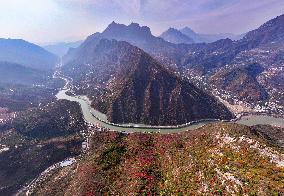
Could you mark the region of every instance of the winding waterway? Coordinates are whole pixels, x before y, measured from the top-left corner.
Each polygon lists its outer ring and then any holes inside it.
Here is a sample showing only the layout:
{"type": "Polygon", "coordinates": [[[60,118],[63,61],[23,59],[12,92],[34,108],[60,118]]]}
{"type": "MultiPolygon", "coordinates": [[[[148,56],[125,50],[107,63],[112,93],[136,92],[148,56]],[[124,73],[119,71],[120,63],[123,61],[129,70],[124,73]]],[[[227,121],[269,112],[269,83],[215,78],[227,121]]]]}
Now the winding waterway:
{"type": "MultiPolygon", "coordinates": [[[[209,123],[216,122],[216,120],[205,120],[200,122],[192,123],[186,125],[182,125],[177,127],[168,127],[164,126],[158,127],[154,127],[143,125],[135,125],[131,124],[125,125],[116,125],[111,123],[107,121],[107,119],[105,115],[91,108],[91,103],[89,99],[85,96],[70,96],[65,93],[69,90],[67,88],[63,88],[63,89],[59,91],[57,95],[56,94],[57,99],[63,99],[78,102],[82,108],[82,112],[86,122],[93,124],[98,124],[103,127],[107,128],[111,130],[123,132],[152,132],[171,133],[180,132],[188,130],[193,130],[197,128],[201,127],[209,123]]],[[[243,124],[249,126],[262,124],[263,125],[267,124],[277,126],[284,126],[284,118],[277,118],[269,116],[261,115],[252,115],[250,116],[245,116],[235,122],[239,124],[243,124]]]]}

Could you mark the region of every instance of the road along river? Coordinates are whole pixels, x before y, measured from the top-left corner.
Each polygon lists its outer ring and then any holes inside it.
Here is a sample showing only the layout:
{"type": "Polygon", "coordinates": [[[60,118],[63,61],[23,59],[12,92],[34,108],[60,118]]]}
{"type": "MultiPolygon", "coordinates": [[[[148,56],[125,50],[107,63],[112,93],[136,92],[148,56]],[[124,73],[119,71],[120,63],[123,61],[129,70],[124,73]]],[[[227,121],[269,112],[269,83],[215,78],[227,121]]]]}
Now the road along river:
{"type": "MultiPolygon", "coordinates": [[[[70,96],[65,93],[70,89],[64,88],[59,91],[57,95],[56,94],[57,99],[63,99],[78,102],[82,108],[82,112],[86,122],[93,124],[98,124],[103,127],[107,128],[114,131],[127,132],[152,132],[171,133],[180,132],[188,130],[193,130],[203,126],[209,123],[215,122],[220,120],[204,120],[196,122],[193,122],[178,126],[150,126],[144,125],[128,124],[122,125],[114,124],[108,121],[105,115],[91,108],[91,101],[85,96],[70,96]]],[[[269,116],[261,115],[251,115],[249,116],[245,116],[240,119],[235,121],[236,123],[241,124],[247,125],[249,126],[262,124],[278,126],[284,127],[284,118],[277,118],[269,116]]]]}

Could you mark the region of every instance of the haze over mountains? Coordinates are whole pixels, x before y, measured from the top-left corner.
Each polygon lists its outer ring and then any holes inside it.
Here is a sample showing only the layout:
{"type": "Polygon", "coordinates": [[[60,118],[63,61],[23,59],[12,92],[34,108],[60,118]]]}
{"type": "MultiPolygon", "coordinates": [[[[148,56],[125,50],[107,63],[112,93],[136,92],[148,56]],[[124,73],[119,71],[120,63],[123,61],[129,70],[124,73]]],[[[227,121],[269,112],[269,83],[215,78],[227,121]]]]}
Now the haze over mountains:
{"type": "Polygon", "coordinates": [[[195,43],[196,41],[196,40],[184,34],[178,30],[173,28],[169,28],[169,29],[161,34],[160,37],[167,41],[172,43],[179,44],[183,43],[188,44],[195,43]]]}
{"type": "MultiPolygon", "coordinates": [[[[183,54],[187,51],[190,46],[184,44],[181,46],[175,45],[177,44],[170,43],[160,38],[153,36],[151,32],[149,27],[144,26],[140,26],[140,25],[136,23],[132,23],[127,26],[123,24],[118,24],[113,22],[101,33],[95,33],[87,38],[83,44],[94,43],[96,39],[97,41],[103,38],[108,39],[114,39],[120,41],[126,41],[133,45],[138,47],[157,58],[156,59],[163,64],[170,66],[174,66],[175,64],[179,64],[179,61],[183,54]]],[[[70,50],[68,56],[72,54],[72,50],[70,50]]]]}
{"type": "MultiPolygon", "coordinates": [[[[277,89],[281,91],[282,87],[282,81],[279,86],[274,85],[273,79],[265,80],[265,85],[263,78],[272,69],[277,70],[281,70],[282,55],[283,26],[283,15],[271,20],[263,25],[258,29],[247,33],[245,37],[239,40],[235,41],[228,39],[222,39],[212,43],[182,44],[173,44],[156,37],[152,35],[149,27],[142,27],[135,23],[133,23],[127,26],[113,22],[101,33],[96,33],[88,37],[82,45],[77,49],[70,50],[64,59],[67,63],[71,58],[76,59],[81,54],[91,54],[92,49],[85,49],[94,47],[101,39],[114,39],[128,42],[142,49],[147,52],[159,62],[169,69],[176,69],[181,72],[189,75],[190,80],[196,81],[197,80],[209,89],[220,96],[231,103],[236,103],[239,101],[243,101],[251,107],[266,107],[267,103],[273,101],[272,105],[278,104],[276,106],[265,109],[270,112],[279,112],[279,107],[283,108],[282,100],[275,102],[276,97],[280,95],[270,90],[272,85],[277,89]],[[270,47],[265,54],[265,59],[264,61],[263,47],[270,47]],[[252,55],[252,53],[258,53],[262,53],[252,55]]],[[[273,74],[275,78],[281,78],[281,72],[275,70],[273,74]]]]}
{"type": "Polygon", "coordinates": [[[166,31],[161,34],[160,37],[169,42],[177,44],[182,43],[190,44],[191,43],[211,43],[221,39],[225,39],[228,38],[232,40],[237,40],[241,39],[244,35],[245,34],[239,35],[232,34],[228,33],[212,34],[201,34],[194,32],[191,28],[187,27],[185,27],[179,30],[174,28],[170,28],[166,31]]]}
{"type": "MultiPolygon", "coordinates": [[[[215,40],[217,35],[200,35],[187,28],[181,30],[171,29],[163,34],[163,38],[152,35],[150,28],[134,23],[127,25],[112,23],[101,33],[94,33],[81,43],[65,43],[46,47],[61,56],[69,46],[73,47],[62,58],[63,62],[62,66],[57,66],[59,58],[42,48],[22,40],[0,39],[0,195],[30,194],[39,195],[172,195],[193,195],[197,194],[212,195],[257,195],[283,195],[284,151],[284,128],[272,126],[245,126],[234,123],[239,121],[212,123],[200,128],[176,134],[144,133],[125,133],[125,127],[118,130],[116,125],[111,125],[112,129],[122,131],[116,133],[98,119],[92,123],[85,115],[93,108],[105,114],[108,121],[118,124],[128,124],[135,132],[141,124],[175,126],[190,122],[208,119],[228,120],[248,114],[252,115],[259,114],[278,117],[283,126],[284,103],[284,14],[265,23],[257,29],[247,33],[243,38],[234,40],[228,38],[215,40]],[[55,95],[59,92],[75,99],[65,100],[58,100],[55,95]],[[72,100],[87,100],[85,96],[89,97],[86,108],[72,100]]],[[[146,133],[148,128],[142,127],[139,131],[146,133]]],[[[164,127],[159,127],[161,132],[165,131],[164,127]]]]}
{"type": "Polygon", "coordinates": [[[43,48],[44,48],[48,51],[54,54],[55,54],[60,57],[64,56],[70,48],[75,48],[79,46],[83,41],[78,41],[74,42],[64,42],[56,43],[48,45],[44,45],[43,48]]]}
{"type": "Polygon", "coordinates": [[[50,70],[54,68],[56,63],[58,60],[57,56],[51,53],[36,45],[20,39],[0,39],[0,61],[15,63],[28,67],[40,70],[50,70]]]}
{"type": "MultiPolygon", "coordinates": [[[[282,52],[281,42],[283,41],[283,15],[266,23],[259,28],[246,34],[242,39],[235,41],[228,39],[222,39],[212,43],[193,43],[199,36],[187,27],[180,31],[172,28],[162,36],[171,36],[171,33],[179,38],[175,42],[180,44],[170,43],[161,38],[153,36],[149,28],[132,22],[129,26],[113,22],[101,33],[96,33],[88,37],[78,48],[70,49],[63,59],[64,63],[68,65],[73,64],[80,64],[80,66],[98,66],[101,68],[94,68],[96,73],[101,72],[102,76],[96,76],[91,80],[92,73],[85,72],[78,68],[78,73],[72,72],[65,67],[66,73],[71,72],[72,76],[78,80],[81,80],[80,76],[83,72],[88,75],[83,77],[88,81],[83,81],[77,88],[78,92],[87,92],[94,91],[90,95],[94,96],[105,97],[105,101],[100,102],[102,111],[110,116],[107,116],[112,119],[113,112],[112,103],[119,97],[110,96],[106,94],[98,94],[97,89],[90,89],[97,85],[102,86],[103,82],[107,83],[113,79],[112,77],[120,71],[114,72],[101,65],[116,64],[121,65],[120,61],[128,65],[140,65],[135,63],[138,59],[108,59],[105,57],[95,57],[99,50],[104,51],[108,47],[101,43],[102,39],[125,41],[144,50],[157,64],[161,64],[169,73],[175,71],[186,77],[196,85],[202,82],[210,95],[215,88],[213,95],[217,94],[231,103],[243,101],[253,107],[264,106],[271,101],[277,101],[277,107],[282,107],[282,101],[276,98],[280,94],[270,90],[272,86],[277,89],[282,90],[281,72],[277,71],[272,72],[280,85],[276,85],[272,78],[264,79],[266,73],[272,71],[270,69],[279,70],[282,60],[281,56],[282,52]],[[265,53],[265,61],[262,49],[269,47],[272,49],[265,53]],[[191,34],[193,38],[188,39],[184,37],[185,33],[191,34]],[[257,53],[262,51],[262,54],[254,55],[252,60],[251,53],[257,53]],[[269,67],[266,63],[267,59],[271,65],[269,67]],[[88,88],[80,86],[87,84],[88,88]],[[91,85],[89,80],[94,81],[91,85]],[[202,77],[201,81],[198,77],[202,77]],[[99,46],[103,48],[96,48],[99,46]]],[[[46,70],[52,69],[57,61],[57,57],[37,46],[21,40],[2,39],[0,46],[8,48],[6,52],[15,48],[14,52],[20,49],[27,53],[18,66],[22,65],[33,69],[46,70]],[[27,59],[33,61],[28,63],[27,59]],[[28,58],[30,54],[32,57],[28,58]]],[[[151,123],[145,116],[140,118],[138,114],[129,115],[131,116],[121,118],[119,121],[132,122],[128,119],[151,123]]],[[[16,54],[9,53],[4,57],[5,51],[2,55],[2,59],[9,63],[17,60],[16,54]]],[[[129,52],[119,53],[115,49],[108,48],[107,54],[111,56],[127,56],[129,52]]],[[[104,93],[123,91],[120,85],[112,88],[104,86],[104,93]]],[[[75,43],[63,44],[56,45],[59,47],[63,46],[64,50],[69,46],[75,46],[80,44],[80,41],[75,43]]],[[[159,87],[152,92],[158,92],[158,97],[162,97],[163,91],[159,87]]],[[[145,91],[142,93],[145,97],[147,85],[151,86],[155,80],[149,79],[150,83],[146,84],[145,91]]],[[[161,106],[156,115],[164,112],[163,106],[161,106]]],[[[154,123],[158,123],[167,124],[159,118],[154,123]]],[[[271,112],[276,112],[277,108],[266,108],[271,112]]],[[[121,96],[127,100],[127,96],[134,96],[129,93],[121,96]]],[[[140,105],[146,112],[146,108],[140,104],[146,102],[139,100],[140,105]]],[[[134,89],[133,85],[123,83],[124,85],[134,89]]],[[[136,81],[132,78],[128,78],[128,76],[118,76],[136,81]]],[[[195,119],[195,117],[186,117],[186,119],[195,119]]],[[[165,82],[159,81],[158,83],[165,85],[165,82]]],[[[151,76],[145,68],[144,72],[151,76]]],[[[123,68],[130,71],[131,67],[123,68]]],[[[165,95],[165,100],[169,99],[165,95]]],[[[16,66],[11,63],[10,66],[16,66]]],[[[133,113],[141,113],[137,111],[133,113]]]]}

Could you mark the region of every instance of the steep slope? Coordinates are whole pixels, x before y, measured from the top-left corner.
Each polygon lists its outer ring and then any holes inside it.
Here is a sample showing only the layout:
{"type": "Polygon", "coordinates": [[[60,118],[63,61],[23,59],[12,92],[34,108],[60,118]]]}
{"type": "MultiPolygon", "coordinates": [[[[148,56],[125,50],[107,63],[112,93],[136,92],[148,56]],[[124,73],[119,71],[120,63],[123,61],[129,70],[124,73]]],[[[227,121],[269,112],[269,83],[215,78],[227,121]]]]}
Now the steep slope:
{"type": "Polygon", "coordinates": [[[248,32],[245,37],[241,40],[240,41],[240,45],[241,43],[243,44],[247,42],[250,45],[247,47],[252,48],[261,45],[268,44],[272,42],[283,42],[284,40],[284,15],[281,15],[265,23],[258,28],[258,29],[248,32]]]}
{"type": "Polygon", "coordinates": [[[9,120],[5,125],[0,124],[0,187],[1,185],[0,195],[14,195],[22,188],[28,184],[34,179],[38,177],[39,174],[52,165],[61,161],[69,157],[80,155],[83,140],[80,134],[86,127],[85,123],[78,104],[64,100],[63,100],[43,105],[39,108],[35,108],[22,112],[18,112],[16,117],[12,120],[9,120]]]}
{"type": "MultiPolygon", "coordinates": [[[[191,84],[181,79],[172,73],[169,72],[158,64],[147,54],[141,54],[138,64],[134,65],[128,70],[128,74],[123,77],[124,81],[117,86],[111,87],[116,90],[111,90],[111,93],[119,91],[119,94],[113,93],[117,96],[111,96],[110,100],[111,100],[107,110],[107,115],[109,120],[115,123],[141,123],[155,125],[172,125],[183,124],[190,121],[210,118],[225,119],[231,118],[227,109],[211,97],[195,87],[191,84]]],[[[119,82],[115,81],[112,83],[116,84],[119,82]]]]}
{"type": "Polygon", "coordinates": [[[46,78],[48,76],[41,71],[40,71],[22,66],[22,65],[12,63],[4,62],[0,62],[0,83],[13,84],[18,84],[29,85],[39,83],[45,80],[46,78]]]}
{"type": "Polygon", "coordinates": [[[161,34],[160,37],[169,42],[177,44],[183,43],[188,44],[194,43],[194,40],[191,38],[187,36],[178,30],[173,28],[169,28],[169,29],[161,34]]]}
{"type": "Polygon", "coordinates": [[[50,70],[54,68],[58,59],[55,55],[50,53],[42,48],[36,45],[20,39],[0,39],[0,61],[12,62],[15,63],[19,64],[32,68],[40,70],[50,70]]]}
{"type": "Polygon", "coordinates": [[[283,185],[283,163],[284,159],[283,146],[271,145],[270,142],[280,141],[283,137],[283,129],[253,127],[249,127],[233,124],[211,124],[197,130],[176,134],[142,134],[136,133],[125,135],[113,132],[95,132],[90,152],[71,166],[60,168],[49,173],[29,191],[36,195],[56,195],[60,194],[73,195],[280,195],[284,194],[283,185]],[[272,130],[268,133],[282,133],[276,140],[268,134],[262,134],[267,129],[272,130]]]}
{"type": "Polygon", "coordinates": [[[226,68],[219,71],[210,78],[210,82],[219,88],[225,91],[229,92],[229,94],[241,100],[245,101],[249,103],[255,103],[259,101],[266,102],[268,98],[268,94],[265,89],[257,80],[258,75],[264,71],[263,67],[257,64],[253,64],[243,67],[239,67],[230,69],[226,68]]]}
{"type": "Polygon", "coordinates": [[[70,63],[64,67],[65,73],[74,79],[74,85],[79,92],[89,92],[89,96],[94,98],[93,106],[102,112],[107,114],[109,121],[117,123],[141,123],[155,125],[173,125],[182,124],[191,121],[211,118],[216,119],[229,119],[233,117],[228,110],[221,104],[213,98],[178,76],[166,69],[158,63],[149,55],[140,49],[131,45],[126,42],[121,42],[105,40],[100,40],[99,43],[87,46],[76,54],[83,54],[70,63]]]}
{"type": "MultiPolygon", "coordinates": [[[[284,36],[283,32],[284,26],[284,14],[265,23],[257,29],[250,32],[241,40],[233,43],[230,48],[227,49],[227,54],[231,53],[233,58],[229,58],[227,62],[223,66],[211,69],[207,73],[209,77],[209,83],[216,85],[212,88],[218,89],[218,93],[223,94],[223,98],[231,102],[233,100],[234,103],[240,103],[245,102],[244,106],[252,108],[257,112],[265,112],[270,114],[272,113],[281,116],[284,114],[284,95],[283,91],[284,87],[283,76],[283,66],[284,60],[283,56],[284,52],[284,36]],[[251,67],[251,65],[257,65],[258,75],[250,75],[247,69],[251,67]]],[[[216,52],[216,58],[220,55],[216,52]]],[[[189,65],[190,68],[194,67],[189,65]]]]}
{"type": "Polygon", "coordinates": [[[234,41],[227,39],[219,40],[210,44],[202,45],[198,48],[190,49],[187,53],[183,58],[182,63],[184,67],[191,69],[195,69],[199,70],[203,74],[210,73],[215,69],[231,63],[240,53],[246,51],[269,44],[282,43],[284,39],[284,35],[283,31],[284,27],[284,14],[278,17],[267,22],[257,29],[253,31],[247,33],[245,37],[238,41],[234,41]]]}
{"type": "Polygon", "coordinates": [[[215,69],[223,66],[230,63],[236,56],[241,50],[241,49],[237,47],[233,41],[229,39],[224,39],[208,44],[200,45],[200,47],[191,49],[184,55],[182,59],[182,63],[183,67],[187,69],[191,69],[196,71],[202,75],[209,73],[215,69]]]}

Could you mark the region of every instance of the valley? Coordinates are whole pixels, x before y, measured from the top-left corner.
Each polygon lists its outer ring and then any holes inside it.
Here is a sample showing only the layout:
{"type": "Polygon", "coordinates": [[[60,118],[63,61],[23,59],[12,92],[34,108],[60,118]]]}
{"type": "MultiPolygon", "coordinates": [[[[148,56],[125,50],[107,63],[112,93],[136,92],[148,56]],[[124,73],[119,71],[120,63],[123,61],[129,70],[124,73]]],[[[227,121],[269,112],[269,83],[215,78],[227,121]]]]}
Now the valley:
{"type": "MultiPolygon", "coordinates": [[[[65,80],[66,84],[64,88],[56,95],[57,99],[62,100],[66,100],[78,102],[81,108],[84,118],[88,124],[98,125],[104,127],[113,131],[126,132],[124,133],[143,132],[158,132],[164,134],[171,133],[175,133],[189,130],[193,130],[201,127],[207,124],[220,121],[222,120],[218,119],[203,119],[199,121],[192,121],[185,124],[174,126],[154,126],[139,124],[117,124],[109,122],[106,115],[92,108],[91,101],[85,96],[73,96],[67,95],[69,90],[67,87],[71,82],[67,80],[69,79],[60,77],[65,80]]],[[[256,112],[250,111],[252,112],[246,111],[242,113],[236,113],[240,116],[235,119],[227,120],[229,121],[250,126],[257,125],[268,125],[284,127],[284,118],[275,118],[271,116],[259,115],[255,115],[256,112]]]]}
{"type": "Polygon", "coordinates": [[[0,39],[0,195],[145,195],[283,195],[284,142],[284,14],[266,22],[258,28],[241,35],[227,34],[199,34],[187,27],[181,29],[171,28],[158,37],[154,35],[149,27],[133,23],[126,25],[113,22],[104,30],[90,35],[83,41],[45,45],[46,49],[21,39],[0,39]],[[56,53],[59,57],[48,51],[56,53]]]}

